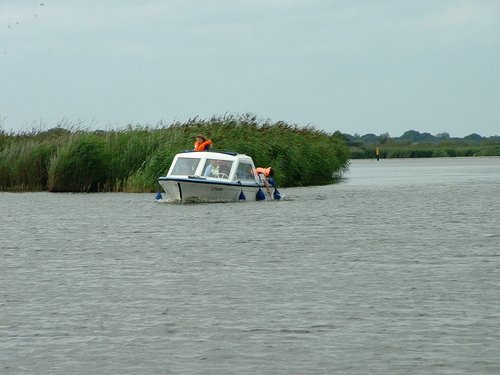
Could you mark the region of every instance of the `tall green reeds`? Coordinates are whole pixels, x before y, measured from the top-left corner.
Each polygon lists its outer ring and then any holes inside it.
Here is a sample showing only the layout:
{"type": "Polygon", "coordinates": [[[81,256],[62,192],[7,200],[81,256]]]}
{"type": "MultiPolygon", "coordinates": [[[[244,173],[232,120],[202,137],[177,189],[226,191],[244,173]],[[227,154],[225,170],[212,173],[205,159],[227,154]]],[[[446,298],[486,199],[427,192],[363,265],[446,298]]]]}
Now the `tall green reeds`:
{"type": "Polygon", "coordinates": [[[121,130],[95,131],[57,128],[24,134],[12,134],[0,133],[0,190],[23,191],[47,190],[56,192],[67,191],[77,192],[112,191],[144,192],[158,190],[157,178],[166,173],[176,153],[193,147],[194,137],[201,132],[214,141],[214,150],[234,151],[252,156],[257,166],[273,166],[276,171],[276,179],[281,186],[303,186],[333,183],[348,166],[349,151],[343,139],[333,135],[307,127],[301,127],[281,122],[262,121],[251,115],[247,115],[216,117],[205,120],[194,119],[183,123],[174,123],[167,127],[155,128],[136,126],[121,130]]]}
{"type": "Polygon", "coordinates": [[[104,147],[104,140],[93,134],[84,134],[77,137],[73,137],[68,143],[63,145],[52,158],[49,167],[48,173],[49,177],[48,182],[48,190],[55,192],[67,191],[74,192],[102,191],[106,185],[108,175],[106,170],[109,158],[109,150],[104,147]]]}
{"type": "Polygon", "coordinates": [[[47,189],[48,173],[48,167],[51,157],[55,152],[57,147],[53,144],[45,141],[38,142],[34,140],[30,139],[22,142],[14,142],[9,145],[0,151],[0,190],[15,190],[19,191],[30,190],[43,190],[47,189]]]}

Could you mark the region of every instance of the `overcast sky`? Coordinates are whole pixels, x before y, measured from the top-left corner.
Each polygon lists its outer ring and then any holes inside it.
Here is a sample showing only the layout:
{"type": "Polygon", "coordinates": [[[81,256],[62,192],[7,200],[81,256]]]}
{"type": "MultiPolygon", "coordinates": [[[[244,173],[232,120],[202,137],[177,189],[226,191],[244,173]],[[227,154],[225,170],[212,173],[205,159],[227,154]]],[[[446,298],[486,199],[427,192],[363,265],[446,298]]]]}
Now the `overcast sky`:
{"type": "Polygon", "coordinates": [[[263,119],[281,120],[302,126],[309,125],[328,132],[388,134],[396,138],[409,129],[436,134],[446,132],[459,137],[474,133],[485,136],[500,135],[500,0],[142,0],[81,1],[77,0],[0,0],[0,127],[8,131],[28,130],[41,124],[48,129],[61,122],[80,123],[89,128],[121,128],[128,124],[155,125],[161,121],[166,124],[195,117],[209,118],[215,115],[252,113],[263,119]]]}

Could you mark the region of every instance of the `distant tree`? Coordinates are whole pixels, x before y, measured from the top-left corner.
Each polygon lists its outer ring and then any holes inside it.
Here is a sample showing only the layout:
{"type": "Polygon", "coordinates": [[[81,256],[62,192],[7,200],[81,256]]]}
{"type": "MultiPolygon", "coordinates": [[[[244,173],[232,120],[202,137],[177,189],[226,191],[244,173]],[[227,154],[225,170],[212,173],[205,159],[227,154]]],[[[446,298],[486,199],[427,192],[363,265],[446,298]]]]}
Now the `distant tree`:
{"type": "Polygon", "coordinates": [[[429,142],[433,142],[437,139],[431,134],[426,132],[422,133],[419,132],[414,130],[409,130],[404,133],[400,138],[400,139],[404,140],[408,140],[414,143],[429,142]]]}
{"type": "Polygon", "coordinates": [[[333,137],[335,137],[343,140],[347,142],[348,142],[353,138],[347,134],[344,134],[337,130],[333,133],[333,137]]]}
{"type": "Polygon", "coordinates": [[[387,132],[385,133],[383,133],[379,135],[379,141],[381,144],[385,144],[390,138],[389,133],[387,132]]]}
{"type": "Polygon", "coordinates": [[[433,135],[427,132],[423,132],[421,136],[420,142],[434,142],[436,141],[436,137],[433,135]]]}
{"type": "Polygon", "coordinates": [[[450,139],[450,134],[446,132],[442,132],[444,133],[440,133],[436,134],[436,138],[443,139],[443,140],[448,139],[450,139]]]}
{"type": "Polygon", "coordinates": [[[359,138],[363,141],[367,143],[375,143],[379,142],[379,138],[377,135],[370,133],[368,134],[366,134],[359,138]]]}
{"type": "Polygon", "coordinates": [[[464,136],[464,140],[471,141],[480,141],[484,138],[483,137],[476,133],[471,133],[473,134],[470,134],[465,137],[464,136]]]}
{"type": "Polygon", "coordinates": [[[421,136],[420,132],[413,130],[408,130],[399,138],[403,140],[408,140],[413,142],[417,141],[418,138],[419,140],[420,134],[421,136]]]}

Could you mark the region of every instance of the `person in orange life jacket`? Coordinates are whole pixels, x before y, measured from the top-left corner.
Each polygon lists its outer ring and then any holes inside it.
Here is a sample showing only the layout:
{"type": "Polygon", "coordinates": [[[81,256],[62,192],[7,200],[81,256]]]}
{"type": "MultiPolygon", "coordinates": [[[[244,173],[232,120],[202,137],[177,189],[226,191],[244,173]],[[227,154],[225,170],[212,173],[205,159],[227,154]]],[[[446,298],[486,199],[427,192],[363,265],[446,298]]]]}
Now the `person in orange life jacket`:
{"type": "Polygon", "coordinates": [[[208,151],[210,150],[210,146],[212,143],[212,141],[211,140],[206,138],[204,135],[200,134],[196,136],[196,142],[195,140],[193,151],[208,151]]]}
{"type": "Polygon", "coordinates": [[[271,167],[265,168],[261,167],[257,167],[255,171],[261,182],[263,182],[267,192],[270,198],[272,199],[272,193],[271,195],[270,185],[275,187],[274,175],[274,171],[271,167]]]}

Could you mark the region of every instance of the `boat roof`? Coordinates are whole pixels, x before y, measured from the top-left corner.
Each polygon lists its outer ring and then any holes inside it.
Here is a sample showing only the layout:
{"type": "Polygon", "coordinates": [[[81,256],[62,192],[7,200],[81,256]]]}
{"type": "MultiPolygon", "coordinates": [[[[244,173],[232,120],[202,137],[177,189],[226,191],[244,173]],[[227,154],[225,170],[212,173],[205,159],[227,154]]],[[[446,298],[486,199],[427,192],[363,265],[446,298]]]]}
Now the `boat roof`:
{"type": "Polygon", "coordinates": [[[189,151],[184,151],[176,155],[176,157],[199,158],[207,158],[211,159],[215,158],[223,160],[248,159],[251,159],[250,155],[240,154],[236,152],[228,151],[197,151],[187,150],[189,151]]]}

